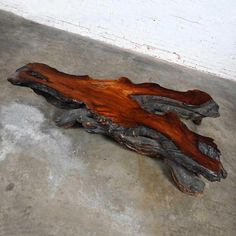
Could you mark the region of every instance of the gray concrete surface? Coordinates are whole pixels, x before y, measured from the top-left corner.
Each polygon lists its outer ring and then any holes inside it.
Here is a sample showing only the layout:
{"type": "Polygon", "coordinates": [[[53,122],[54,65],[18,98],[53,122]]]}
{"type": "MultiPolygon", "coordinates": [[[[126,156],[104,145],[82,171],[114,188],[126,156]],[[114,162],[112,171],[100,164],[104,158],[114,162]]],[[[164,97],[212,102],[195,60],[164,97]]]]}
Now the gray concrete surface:
{"type": "Polygon", "coordinates": [[[34,235],[41,236],[95,236],[172,235],[205,235],[236,235],[236,102],[236,83],[213,76],[148,58],[118,49],[75,35],[36,24],[0,10],[0,156],[0,236],[22,236],[34,235]],[[228,178],[219,183],[207,183],[204,195],[200,197],[193,197],[183,194],[173,185],[168,171],[161,161],[142,156],[121,147],[105,137],[86,133],[82,128],[64,129],[56,128],[53,119],[60,111],[35,94],[30,89],[13,86],[6,81],[7,76],[17,68],[29,62],[43,62],[68,73],[77,74],[88,74],[97,78],[115,78],[125,75],[135,82],[151,81],[176,90],[185,90],[195,88],[201,89],[211,94],[220,106],[221,117],[216,119],[206,118],[200,127],[188,124],[195,131],[214,138],[222,152],[222,161],[228,172],[228,178]]]}

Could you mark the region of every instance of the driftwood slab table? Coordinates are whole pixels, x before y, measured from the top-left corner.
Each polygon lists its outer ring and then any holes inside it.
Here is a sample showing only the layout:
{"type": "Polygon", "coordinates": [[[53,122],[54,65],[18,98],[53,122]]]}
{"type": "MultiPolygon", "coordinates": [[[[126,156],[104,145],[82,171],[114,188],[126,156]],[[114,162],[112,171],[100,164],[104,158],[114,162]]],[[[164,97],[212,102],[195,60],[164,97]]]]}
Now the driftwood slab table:
{"type": "Polygon", "coordinates": [[[139,153],[152,157],[161,157],[170,168],[173,179],[176,184],[181,191],[194,195],[202,193],[205,185],[200,176],[202,176],[211,181],[219,181],[223,178],[226,178],[227,174],[220,161],[220,152],[211,138],[202,136],[189,130],[187,127],[179,118],[191,119],[195,124],[200,124],[203,117],[219,117],[218,106],[214,101],[207,93],[197,90],[193,90],[185,92],[176,91],[164,88],[154,83],[148,83],[134,84],[128,78],[122,77],[117,80],[100,80],[94,79],[86,75],[78,76],[66,74],[58,71],[44,64],[36,63],[31,63],[20,68],[12,75],[8,79],[12,84],[16,85],[30,87],[38,94],[43,96],[53,105],[66,109],[65,113],[56,119],[57,126],[70,127],[79,122],[89,133],[97,133],[107,135],[111,137],[121,144],[139,153]]]}

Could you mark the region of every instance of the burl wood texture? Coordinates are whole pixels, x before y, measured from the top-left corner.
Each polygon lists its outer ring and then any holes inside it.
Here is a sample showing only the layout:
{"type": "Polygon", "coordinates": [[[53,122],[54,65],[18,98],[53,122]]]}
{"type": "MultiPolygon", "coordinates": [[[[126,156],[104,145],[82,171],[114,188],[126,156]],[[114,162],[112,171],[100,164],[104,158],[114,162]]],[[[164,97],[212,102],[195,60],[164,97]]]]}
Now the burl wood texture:
{"type": "MultiPolygon", "coordinates": [[[[108,127],[115,124],[123,129],[135,129],[138,127],[144,127],[162,135],[171,143],[173,143],[180,153],[189,158],[189,161],[183,160],[181,165],[181,156],[179,156],[178,164],[195,175],[200,174],[212,181],[218,181],[222,178],[226,178],[226,173],[220,161],[220,152],[211,138],[202,136],[191,131],[187,127],[178,117],[178,115],[192,120],[196,123],[200,123],[201,119],[206,116],[218,117],[218,106],[207,93],[197,90],[182,92],[170,90],[153,83],[134,84],[128,78],[122,77],[116,80],[100,80],[94,79],[86,75],[80,76],[71,75],[60,72],[44,64],[32,63],[25,66],[17,70],[8,80],[13,84],[30,87],[37,93],[46,97],[49,101],[55,105],[61,104],[65,108],[77,109],[82,108],[91,113],[90,116],[96,115],[96,123],[108,127]],[[162,102],[162,106],[157,106],[157,112],[155,112],[155,105],[162,102]]],[[[176,154],[172,161],[170,158],[168,162],[172,169],[172,173],[176,183],[178,184],[178,169],[175,165],[171,164],[173,160],[177,160],[176,154]]],[[[77,120],[84,115],[86,113],[77,113],[77,120]]],[[[108,135],[110,133],[103,131],[108,135]]],[[[137,148],[131,148],[137,151],[137,148]]]]}

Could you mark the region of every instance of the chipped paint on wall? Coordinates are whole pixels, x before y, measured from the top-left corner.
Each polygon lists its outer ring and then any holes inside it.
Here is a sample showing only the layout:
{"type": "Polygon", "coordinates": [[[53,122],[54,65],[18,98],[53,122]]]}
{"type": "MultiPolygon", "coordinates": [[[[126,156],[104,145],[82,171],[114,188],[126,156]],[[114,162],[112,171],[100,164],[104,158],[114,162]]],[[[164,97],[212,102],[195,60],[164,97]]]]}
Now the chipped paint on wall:
{"type": "Polygon", "coordinates": [[[90,0],[85,1],[81,0],[73,0],[69,1],[63,0],[52,1],[42,0],[39,2],[36,0],[0,0],[0,8],[40,23],[83,35],[98,40],[133,51],[146,54],[155,58],[164,60],[215,74],[229,79],[236,80],[236,1],[232,0],[205,1],[195,0],[191,1],[187,0],[122,0],[115,1],[111,0],[96,1],[90,0]]]}

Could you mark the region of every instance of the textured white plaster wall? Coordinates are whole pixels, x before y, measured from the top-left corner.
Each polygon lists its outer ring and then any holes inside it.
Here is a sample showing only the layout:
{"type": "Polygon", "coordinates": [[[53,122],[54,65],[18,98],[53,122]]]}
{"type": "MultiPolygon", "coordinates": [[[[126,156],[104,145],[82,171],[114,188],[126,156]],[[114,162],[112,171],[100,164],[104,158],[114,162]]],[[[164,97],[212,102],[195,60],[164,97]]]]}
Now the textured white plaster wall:
{"type": "Polygon", "coordinates": [[[236,80],[236,0],[99,0],[0,0],[0,9],[7,10],[31,20],[44,24],[93,38],[127,49],[147,54],[154,57],[219,75],[226,78],[236,80]]]}

